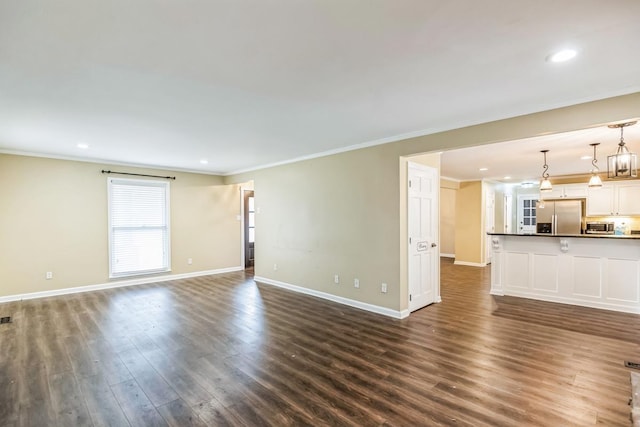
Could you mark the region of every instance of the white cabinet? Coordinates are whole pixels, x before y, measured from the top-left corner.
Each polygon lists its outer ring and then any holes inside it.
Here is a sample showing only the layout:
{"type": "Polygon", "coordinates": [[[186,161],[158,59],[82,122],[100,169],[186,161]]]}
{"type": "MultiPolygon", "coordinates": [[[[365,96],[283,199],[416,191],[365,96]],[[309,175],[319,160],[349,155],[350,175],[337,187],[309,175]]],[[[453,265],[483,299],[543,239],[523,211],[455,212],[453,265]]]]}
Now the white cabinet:
{"type": "Polygon", "coordinates": [[[615,192],[614,186],[610,184],[605,184],[599,188],[589,188],[588,191],[586,205],[586,212],[587,216],[609,216],[614,214],[615,208],[614,206],[615,192]]]}
{"type": "Polygon", "coordinates": [[[617,199],[617,214],[626,216],[635,215],[640,215],[640,183],[632,182],[620,183],[616,185],[617,189],[616,193],[617,199]]]}
{"type": "Polygon", "coordinates": [[[560,185],[554,185],[551,191],[547,193],[542,193],[545,200],[560,199],[569,198],[567,199],[583,198],[587,197],[587,188],[588,188],[586,184],[562,184],[560,185]]]}
{"type": "Polygon", "coordinates": [[[636,181],[626,181],[628,182],[608,183],[604,184],[601,188],[589,188],[587,196],[587,216],[625,216],[640,215],[640,182],[636,181]]]}

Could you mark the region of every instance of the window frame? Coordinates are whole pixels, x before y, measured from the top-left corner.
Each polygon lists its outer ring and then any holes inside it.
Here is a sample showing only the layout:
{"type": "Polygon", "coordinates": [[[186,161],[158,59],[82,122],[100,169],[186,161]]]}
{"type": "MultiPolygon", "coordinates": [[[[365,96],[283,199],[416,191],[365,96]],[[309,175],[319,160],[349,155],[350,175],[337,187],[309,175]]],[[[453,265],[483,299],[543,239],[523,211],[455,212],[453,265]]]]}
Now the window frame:
{"type": "MultiPolygon", "coordinates": [[[[170,198],[170,183],[166,181],[109,177],[107,179],[107,191],[108,243],[109,273],[109,278],[114,279],[146,275],[169,272],[171,271],[171,241],[170,198]],[[114,257],[113,251],[114,249],[114,229],[112,225],[113,187],[113,183],[123,185],[154,187],[160,187],[164,188],[165,194],[165,201],[164,205],[166,221],[164,227],[159,227],[166,230],[166,237],[163,250],[165,255],[163,261],[166,263],[160,268],[122,272],[114,273],[113,265],[114,257]]],[[[139,228],[144,230],[144,227],[139,228]]]]}

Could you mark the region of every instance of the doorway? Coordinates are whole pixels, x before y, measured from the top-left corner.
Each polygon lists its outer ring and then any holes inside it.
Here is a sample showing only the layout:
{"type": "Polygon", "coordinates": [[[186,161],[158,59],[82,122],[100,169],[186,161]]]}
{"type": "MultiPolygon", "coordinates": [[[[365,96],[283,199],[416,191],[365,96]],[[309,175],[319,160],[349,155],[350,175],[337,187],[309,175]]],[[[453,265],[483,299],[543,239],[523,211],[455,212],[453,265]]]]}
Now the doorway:
{"type": "Polygon", "coordinates": [[[243,194],[244,196],[244,253],[244,264],[245,268],[250,268],[254,267],[255,261],[255,207],[254,190],[245,190],[243,194]]]}
{"type": "Polygon", "coordinates": [[[532,234],[536,232],[536,205],[538,201],[538,197],[535,195],[518,195],[517,204],[518,202],[517,210],[518,234],[532,234]]]}
{"type": "Polygon", "coordinates": [[[513,214],[512,212],[513,208],[512,195],[508,194],[504,196],[503,217],[504,218],[503,225],[504,225],[503,232],[508,234],[512,232],[513,227],[512,226],[512,218],[513,214]]]}
{"type": "MultiPolygon", "coordinates": [[[[495,191],[486,186],[485,199],[485,233],[491,233],[495,232],[495,191]]],[[[486,265],[492,263],[492,236],[487,234],[485,237],[485,255],[484,264],[486,265]]]]}

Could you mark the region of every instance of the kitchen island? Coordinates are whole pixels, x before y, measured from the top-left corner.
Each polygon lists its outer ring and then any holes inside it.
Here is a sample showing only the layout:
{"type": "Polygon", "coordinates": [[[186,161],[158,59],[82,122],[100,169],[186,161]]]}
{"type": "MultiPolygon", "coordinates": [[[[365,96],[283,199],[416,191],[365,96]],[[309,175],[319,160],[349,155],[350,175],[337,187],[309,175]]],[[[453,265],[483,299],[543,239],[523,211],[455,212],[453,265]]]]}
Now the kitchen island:
{"type": "Polygon", "coordinates": [[[583,235],[519,234],[489,233],[493,251],[491,269],[491,294],[515,296],[624,312],[640,313],[640,235],[583,235]]]}

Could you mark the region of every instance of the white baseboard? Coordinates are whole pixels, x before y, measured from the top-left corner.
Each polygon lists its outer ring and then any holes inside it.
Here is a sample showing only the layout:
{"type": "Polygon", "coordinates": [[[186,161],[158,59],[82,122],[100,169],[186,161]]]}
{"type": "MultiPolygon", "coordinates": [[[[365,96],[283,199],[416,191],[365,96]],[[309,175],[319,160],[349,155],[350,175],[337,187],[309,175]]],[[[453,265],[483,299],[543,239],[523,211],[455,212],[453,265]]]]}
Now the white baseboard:
{"type": "Polygon", "coordinates": [[[455,258],[455,254],[441,253],[440,252],[440,257],[451,258],[455,258]]]}
{"type": "Polygon", "coordinates": [[[25,300],[78,293],[107,289],[168,281],[210,275],[244,270],[242,266],[233,267],[187,273],[166,275],[116,281],[107,283],[52,290],[22,294],[12,295],[0,297],[0,303],[7,302],[25,300]]]}
{"type": "Polygon", "coordinates": [[[367,303],[362,302],[307,288],[259,276],[255,276],[254,281],[286,289],[300,293],[313,296],[371,312],[398,319],[402,319],[409,316],[409,311],[405,310],[399,311],[367,303]]]}
{"type": "Polygon", "coordinates": [[[454,261],[454,265],[470,266],[477,267],[485,267],[489,264],[479,263],[468,262],[462,261],[456,261],[458,260],[454,261]]]}
{"type": "Polygon", "coordinates": [[[547,302],[566,304],[592,308],[608,310],[627,313],[640,314],[640,308],[620,305],[613,303],[607,303],[585,300],[577,300],[570,298],[560,297],[549,295],[534,294],[527,292],[509,290],[502,295],[546,301],[547,302]]]}

